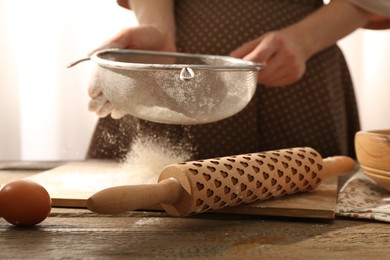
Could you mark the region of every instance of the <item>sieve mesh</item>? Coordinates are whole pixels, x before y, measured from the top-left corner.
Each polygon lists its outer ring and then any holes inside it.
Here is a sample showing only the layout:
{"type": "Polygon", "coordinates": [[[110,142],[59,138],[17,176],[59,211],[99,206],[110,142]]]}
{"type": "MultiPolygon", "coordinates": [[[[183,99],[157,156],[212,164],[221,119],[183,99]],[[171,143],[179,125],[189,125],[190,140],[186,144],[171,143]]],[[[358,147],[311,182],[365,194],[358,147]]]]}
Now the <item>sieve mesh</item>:
{"type": "Polygon", "coordinates": [[[235,114],[243,109],[249,102],[255,92],[258,68],[253,64],[236,64],[227,59],[219,58],[215,56],[181,56],[177,54],[162,55],[154,53],[149,54],[139,53],[133,54],[111,51],[103,53],[98,57],[97,61],[100,66],[100,77],[105,95],[116,107],[134,116],[147,120],[160,123],[181,124],[197,124],[217,121],[235,114]],[[181,74],[183,69],[188,69],[193,74],[187,74],[188,78],[183,80],[181,74]]]}

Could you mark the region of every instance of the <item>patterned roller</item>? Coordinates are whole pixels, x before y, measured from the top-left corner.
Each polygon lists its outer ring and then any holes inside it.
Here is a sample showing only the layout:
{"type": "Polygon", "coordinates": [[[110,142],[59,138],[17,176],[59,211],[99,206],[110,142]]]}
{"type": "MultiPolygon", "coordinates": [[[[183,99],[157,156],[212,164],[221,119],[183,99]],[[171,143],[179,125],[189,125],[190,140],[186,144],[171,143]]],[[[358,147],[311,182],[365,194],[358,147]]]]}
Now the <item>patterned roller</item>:
{"type": "Polygon", "coordinates": [[[130,185],[110,188],[97,193],[88,200],[88,208],[98,213],[117,213],[141,208],[160,203],[163,209],[172,216],[185,216],[254,202],[315,189],[321,182],[324,177],[332,175],[338,175],[348,172],[354,168],[355,163],[351,158],[342,156],[332,157],[323,160],[320,154],[312,148],[305,147],[239,155],[196,161],[180,163],[167,166],[161,173],[158,184],[140,185],[130,185]]]}

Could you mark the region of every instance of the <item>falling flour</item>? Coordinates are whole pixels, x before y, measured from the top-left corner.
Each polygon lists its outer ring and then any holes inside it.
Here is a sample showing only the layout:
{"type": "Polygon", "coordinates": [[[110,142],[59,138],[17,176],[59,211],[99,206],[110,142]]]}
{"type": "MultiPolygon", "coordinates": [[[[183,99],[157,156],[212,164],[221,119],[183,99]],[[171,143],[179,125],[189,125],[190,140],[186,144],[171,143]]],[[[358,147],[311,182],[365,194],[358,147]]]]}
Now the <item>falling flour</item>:
{"type": "Polygon", "coordinates": [[[123,164],[119,170],[128,172],[129,184],[148,184],[157,183],[159,175],[166,166],[177,163],[186,161],[190,159],[191,155],[190,149],[189,149],[184,145],[173,145],[167,140],[157,138],[145,137],[139,137],[134,140],[129,153],[127,155],[123,164]]]}

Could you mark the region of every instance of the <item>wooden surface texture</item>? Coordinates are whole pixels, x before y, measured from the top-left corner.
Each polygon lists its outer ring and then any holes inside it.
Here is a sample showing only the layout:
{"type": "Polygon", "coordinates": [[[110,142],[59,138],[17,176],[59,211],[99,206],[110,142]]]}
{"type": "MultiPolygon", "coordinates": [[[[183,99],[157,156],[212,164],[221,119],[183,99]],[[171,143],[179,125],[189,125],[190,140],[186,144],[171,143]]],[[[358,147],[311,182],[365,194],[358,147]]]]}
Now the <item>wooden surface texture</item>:
{"type": "Polygon", "coordinates": [[[323,221],[311,219],[271,218],[254,216],[205,214],[187,218],[174,218],[160,212],[132,212],[115,216],[104,216],[95,214],[83,209],[66,209],[54,208],[49,218],[35,228],[15,228],[0,219],[0,245],[1,259],[388,259],[390,252],[389,244],[390,225],[381,223],[341,219],[323,221]]]}
{"type": "MultiPolygon", "coordinates": [[[[317,259],[389,259],[390,225],[385,223],[363,220],[337,218],[331,219],[278,217],[234,214],[213,214],[209,213],[185,218],[174,218],[161,211],[134,211],[117,215],[100,215],[81,208],[59,208],[55,207],[45,221],[33,228],[17,228],[0,218],[0,259],[317,259]]],[[[0,174],[0,181],[15,179],[31,175],[33,171],[2,170],[0,174]]]]}

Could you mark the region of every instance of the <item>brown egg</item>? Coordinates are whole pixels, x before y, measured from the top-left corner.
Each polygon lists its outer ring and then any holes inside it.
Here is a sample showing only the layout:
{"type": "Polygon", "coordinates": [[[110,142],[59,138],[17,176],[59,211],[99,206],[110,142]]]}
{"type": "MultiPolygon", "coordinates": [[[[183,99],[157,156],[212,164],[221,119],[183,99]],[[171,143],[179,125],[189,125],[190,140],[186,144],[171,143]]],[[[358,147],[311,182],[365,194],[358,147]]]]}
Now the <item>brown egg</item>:
{"type": "Polygon", "coordinates": [[[19,226],[33,226],[43,221],[50,214],[52,203],[50,196],[46,189],[39,184],[28,180],[20,180],[7,183],[0,191],[0,214],[5,220],[14,225],[19,226]]]}

